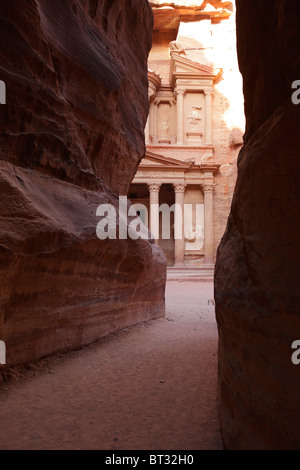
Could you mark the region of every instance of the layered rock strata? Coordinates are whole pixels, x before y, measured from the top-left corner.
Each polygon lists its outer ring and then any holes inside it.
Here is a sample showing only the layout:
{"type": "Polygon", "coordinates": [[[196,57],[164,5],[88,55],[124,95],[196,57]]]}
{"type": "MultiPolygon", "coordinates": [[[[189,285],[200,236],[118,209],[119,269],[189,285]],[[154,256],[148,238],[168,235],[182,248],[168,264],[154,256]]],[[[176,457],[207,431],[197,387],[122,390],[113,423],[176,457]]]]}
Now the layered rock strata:
{"type": "Polygon", "coordinates": [[[99,240],[96,235],[97,207],[101,204],[113,204],[118,215],[118,196],[126,194],[145,150],[144,130],[148,109],[147,57],[151,47],[152,13],[148,2],[137,0],[119,0],[99,2],[95,0],[12,0],[0,4],[1,31],[0,76],[7,86],[7,104],[1,107],[0,166],[1,207],[0,242],[0,339],[6,341],[8,365],[27,362],[47,355],[80,347],[114,331],[164,314],[165,258],[159,248],[146,240],[99,240]]]}
{"type": "Polygon", "coordinates": [[[219,248],[216,270],[215,288],[217,315],[220,336],[219,359],[221,417],[224,443],[227,449],[300,449],[300,434],[299,430],[300,410],[298,394],[300,379],[300,369],[291,361],[293,341],[300,339],[299,281],[300,275],[299,235],[300,217],[298,208],[300,200],[299,161],[300,150],[298,124],[300,120],[300,107],[291,103],[292,83],[300,77],[298,46],[300,38],[300,20],[299,9],[295,2],[277,2],[237,0],[238,47],[240,66],[244,79],[245,104],[247,123],[245,145],[240,154],[238,165],[239,173],[227,229],[219,248]]]}

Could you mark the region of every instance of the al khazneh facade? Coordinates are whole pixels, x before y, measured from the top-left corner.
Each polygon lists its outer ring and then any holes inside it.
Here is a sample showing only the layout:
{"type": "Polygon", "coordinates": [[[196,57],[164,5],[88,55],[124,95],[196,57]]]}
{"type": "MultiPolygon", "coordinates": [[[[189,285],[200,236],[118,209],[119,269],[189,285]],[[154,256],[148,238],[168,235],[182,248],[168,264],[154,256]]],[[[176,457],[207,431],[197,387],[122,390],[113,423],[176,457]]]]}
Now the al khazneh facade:
{"type": "Polygon", "coordinates": [[[179,23],[175,28],[173,22],[163,21],[164,9],[154,8],[155,24],[153,38],[153,46],[149,59],[149,92],[150,112],[145,130],[146,154],[139,167],[131,187],[129,196],[133,203],[141,203],[148,207],[149,217],[148,223],[155,236],[156,243],[160,244],[166,255],[169,266],[204,266],[213,268],[217,247],[224,231],[230,207],[236,175],[236,160],[242,141],[244,122],[242,88],[234,48],[235,33],[234,18],[228,19],[229,15],[225,14],[223,22],[214,24],[213,14],[210,20],[198,22],[196,31],[194,23],[179,23]],[[163,240],[161,236],[161,216],[156,209],[151,211],[151,206],[166,203],[171,206],[175,203],[181,206],[192,205],[193,209],[185,212],[183,219],[185,237],[181,240],[175,240],[173,233],[170,240],[163,240]],[[240,93],[241,106],[234,123],[235,102],[240,93]],[[202,30],[201,40],[197,36],[197,30],[202,30]],[[194,26],[190,32],[190,25],[194,26]]]}

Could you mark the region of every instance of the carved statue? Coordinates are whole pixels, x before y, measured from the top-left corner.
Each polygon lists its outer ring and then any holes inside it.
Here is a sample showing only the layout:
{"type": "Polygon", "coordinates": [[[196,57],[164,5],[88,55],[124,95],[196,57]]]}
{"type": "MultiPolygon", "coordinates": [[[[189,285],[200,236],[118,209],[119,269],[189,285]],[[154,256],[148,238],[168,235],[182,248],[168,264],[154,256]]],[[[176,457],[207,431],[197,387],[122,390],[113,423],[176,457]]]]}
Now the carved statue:
{"type": "Polygon", "coordinates": [[[202,225],[198,225],[198,223],[196,226],[192,226],[189,231],[185,234],[185,238],[187,242],[192,243],[199,242],[202,246],[204,242],[204,228],[202,225]]]}
{"type": "Polygon", "coordinates": [[[165,137],[169,135],[169,118],[167,114],[164,114],[161,122],[162,134],[163,137],[165,137]]]}
{"type": "Polygon", "coordinates": [[[201,120],[202,120],[200,112],[198,112],[202,110],[202,107],[192,107],[193,111],[187,117],[190,121],[192,129],[197,129],[199,126],[201,120]]]}
{"type": "Polygon", "coordinates": [[[191,227],[190,228],[186,233],[185,231],[185,240],[190,243],[194,243],[196,240],[196,235],[195,226],[191,227]]]}
{"type": "Polygon", "coordinates": [[[186,56],[186,53],[184,47],[177,41],[172,41],[170,44],[170,51],[177,53],[177,54],[186,56]]]}

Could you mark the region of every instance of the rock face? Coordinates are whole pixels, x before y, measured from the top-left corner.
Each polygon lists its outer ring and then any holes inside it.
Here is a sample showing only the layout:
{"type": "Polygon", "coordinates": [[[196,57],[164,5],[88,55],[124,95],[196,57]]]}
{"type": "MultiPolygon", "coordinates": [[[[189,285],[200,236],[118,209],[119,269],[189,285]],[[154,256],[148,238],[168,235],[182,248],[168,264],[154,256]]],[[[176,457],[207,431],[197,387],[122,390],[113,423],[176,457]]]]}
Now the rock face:
{"type": "Polygon", "coordinates": [[[118,240],[101,241],[96,237],[97,207],[102,203],[113,204],[118,212],[118,196],[126,194],[139,163],[144,154],[144,130],[148,109],[147,59],[151,44],[152,14],[148,2],[137,0],[116,0],[99,2],[95,0],[11,0],[0,5],[1,29],[1,77],[7,88],[7,105],[1,107],[0,166],[1,208],[0,241],[0,339],[7,343],[7,365],[22,363],[54,353],[80,347],[116,330],[164,314],[165,258],[158,247],[148,241],[118,240]]]}
{"type": "Polygon", "coordinates": [[[174,1],[158,0],[150,1],[154,15],[154,27],[155,31],[164,32],[169,30],[170,34],[173,30],[177,31],[181,22],[190,22],[204,20],[211,20],[217,23],[225,19],[229,19],[234,8],[232,1],[210,0],[178,0],[174,1]]]}
{"type": "Polygon", "coordinates": [[[215,291],[220,338],[219,351],[219,371],[222,430],[225,447],[229,449],[300,449],[300,433],[299,429],[300,409],[298,392],[300,380],[300,369],[291,362],[293,340],[300,340],[300,292],[299,285],[300,271],[299,238],[300,216],[299,212],[300,196],[300,149],[298,124],[300,117],[300,107],[291,104],[292,82],[300,78],[299,60],[297,51],[300,38],[300,20],[299,9],[295,2],[280,1],[276,2],[237,0],[238,50],[241,70],[244,77],[245,105],[247,122],[245,144],[239,156],[239,173],[230,216],[226,232],[219,248],[216,270],[215,291]]]}
{"type": "Polygon", "coordinates": [[[150,3],[154,10],[154,16],[156,17],[157,9],[160,9],[162,14],[164,9],[167,15],[168,10],[174,10],[178,16],[179,14],[182,21],[190,21],[207,19],[213,19],[218,20],[229,18],[230,15],[234,8],[232,1],[214,0],[178,0],[174,1],[162,0],[149,0],[150,3]]]}

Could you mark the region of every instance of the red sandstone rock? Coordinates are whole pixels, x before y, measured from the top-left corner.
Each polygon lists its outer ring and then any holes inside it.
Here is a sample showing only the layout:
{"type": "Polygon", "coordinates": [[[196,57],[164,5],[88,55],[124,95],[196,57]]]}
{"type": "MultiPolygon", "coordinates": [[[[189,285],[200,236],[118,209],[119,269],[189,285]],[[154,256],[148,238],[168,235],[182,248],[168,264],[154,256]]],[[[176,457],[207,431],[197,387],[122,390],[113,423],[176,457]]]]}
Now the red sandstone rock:
{"type": "Polygon", "coordinates": [[[154,15],[154,27],[155,31],[177,30],[181,21],[187,22],[205,20],[210,19],[217,22],[222,20],[227,19],[231,16],[233,9],[233,5],[231,1],[211,0],[182,0],[178,1],[154,0],[150,1],[150,5],[152,6],[154,15]]]}
{"type": "Polygon", "coordinates": [[[0,339],[7,343],[7,365],[30,361],[46,355],[79,347],[126,326],[164,314],[165,259],[159,248],[145,241],[101,241],[96,238],[96,209],[100,203],[111,203],[117,208],[119,195],[126,195],[137,166],[144,154],[144,130],[148,109],[147,58],[151,45],[152,14],[148,4],[139,0],[124,1],[70,0],[12,0],[0,4],[1,30],[1,77],[7,84],[7,105],[1,107],[0,164],[1,210],[0,241],[0,339]]]}
{"type": "Polygon", "coordinates": [[[300,408],[299,401],[300,369],[291,363],[292,342],[300,337],[299,285],[300,271],[299,237],[300,219],[299,207],[300,197],[300,149],[299,136],[300,108],[291,103],[291,83],[300,77],[298,51],[300,36],[300,21],[299,8],[295,2],[272,2],[238,0],[238,32],[240,65],[244,78],[245,100],[247,123],[245,145],[240,154],[238,179],[227,229],[219,249],[216,270],[215,292],[220,339],[219,348],[219,363],[221,418],[224,444],[227,449],[300,449],[300,408]]]}

